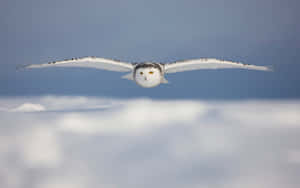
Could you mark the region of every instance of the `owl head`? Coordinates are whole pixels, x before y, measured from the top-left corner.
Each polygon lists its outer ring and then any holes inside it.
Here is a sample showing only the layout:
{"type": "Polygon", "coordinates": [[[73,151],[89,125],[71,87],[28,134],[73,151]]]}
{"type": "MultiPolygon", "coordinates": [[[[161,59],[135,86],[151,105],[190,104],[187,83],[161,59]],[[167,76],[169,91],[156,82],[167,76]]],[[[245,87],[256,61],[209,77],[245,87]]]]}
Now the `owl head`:
{"type": "Polygon", "coordinates": [[[141,65],[136,67],[134,73],[134,79],[138,85],[142,86],[147,88],[154,87],[160,84],[162,80],[162,72],[160,66],[155,64],[143,64],[141,65]]]}

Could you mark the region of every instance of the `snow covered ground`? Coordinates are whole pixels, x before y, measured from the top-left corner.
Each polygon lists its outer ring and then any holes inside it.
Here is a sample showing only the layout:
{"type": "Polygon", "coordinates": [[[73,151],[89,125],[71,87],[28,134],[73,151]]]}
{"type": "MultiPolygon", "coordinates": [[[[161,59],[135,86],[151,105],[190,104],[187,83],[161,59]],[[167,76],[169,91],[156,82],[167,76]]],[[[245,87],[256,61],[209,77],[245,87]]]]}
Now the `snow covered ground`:
{"type": "Polygon", "coordinates": [[[0,187],[15,188],[57,188],[112,187],[224,187],[232,188],[249,187],[263,188],[270,187],[300,187],[300,101],[270,101],[266,100],[250,101],[223,101],[169,100],[134,99],[128,100],[85,97],[68,97],[46,96],[26,98],[19,97],[13,98],[0,98],[0,187]]]}

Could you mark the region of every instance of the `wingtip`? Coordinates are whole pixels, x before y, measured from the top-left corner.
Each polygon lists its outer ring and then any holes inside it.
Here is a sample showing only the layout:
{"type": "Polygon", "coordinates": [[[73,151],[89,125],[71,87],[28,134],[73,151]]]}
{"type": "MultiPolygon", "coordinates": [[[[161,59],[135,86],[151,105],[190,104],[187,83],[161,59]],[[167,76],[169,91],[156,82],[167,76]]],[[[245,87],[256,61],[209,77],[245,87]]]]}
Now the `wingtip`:
{"type": "Polygon", "coordinates": [[[272,65],[268,66],[266,66],[266,71],[273,72],[274,72],[274,66],[272,65]]]}
{"type": "Polygon", "coordinates": [[[26,69],[26,67],[29,65],[19,65],[16,67],[16,71],[20,71],[26,69]]]}
{"type": "Polygon", "coordinates": [[[270,66],[255,66],[254,64],[254,69],[257,70],[264,71],[273,72],[274,71],[274,67],[272,65],[270,66]]]}

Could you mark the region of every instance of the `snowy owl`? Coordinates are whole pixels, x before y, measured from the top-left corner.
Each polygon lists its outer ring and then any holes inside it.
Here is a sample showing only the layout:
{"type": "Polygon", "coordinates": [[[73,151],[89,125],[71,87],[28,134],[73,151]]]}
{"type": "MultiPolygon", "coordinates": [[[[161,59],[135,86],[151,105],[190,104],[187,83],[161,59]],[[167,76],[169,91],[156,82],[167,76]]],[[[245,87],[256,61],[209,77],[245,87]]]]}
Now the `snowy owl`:
{"type": "Polygon", "coordinates": [[[29,69],[34,68],[59,67],[75,67],[92,68],[112,71],[123,72],[131,72],[121,78],[132,80],[136,82],[140,86],[147,88],[155,87],[162,83],[168,83],[164,76],[166,74],[187,71],[203,69],[220,69],[233,68],[266,71],[272,70],[266,66],[260,66],[238,63],[240,62],[235,62],[220,60],[212,58],[207,58],[187,60],[168,63],[163,64],[163,63],[146,62],[140,63],[133,63],[123,62],[116,60],[94,57],[84,57],[82,58],[75,58],[59,61],[50,62],[45,64],[34,64],[22,66],[21,68],[29,69]]]}

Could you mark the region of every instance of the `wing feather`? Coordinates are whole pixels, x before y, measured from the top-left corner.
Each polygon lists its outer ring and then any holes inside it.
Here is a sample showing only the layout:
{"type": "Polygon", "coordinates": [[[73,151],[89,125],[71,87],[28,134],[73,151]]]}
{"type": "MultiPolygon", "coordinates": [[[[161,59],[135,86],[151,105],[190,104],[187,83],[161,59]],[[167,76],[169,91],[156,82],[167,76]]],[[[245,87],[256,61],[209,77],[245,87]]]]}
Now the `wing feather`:
{"type": "Polygon", "coordinates": [[[123,72],[127,72],[132,71],[134,67],[133,64],[119,61],[118,60],[114,60],[102,58],[92,57],[84,57],[82,58],[74,58],[60,61],[56,61],[43,64],[35,64],[25,65],[19,68],[31,69],[32,68],[37,68],[58,67],[73,67],[92,68],[112,71],[123,72]]]}
{"type": "Polygon", "coordinates": [[[270,67],[253,65],[240,63],[241,62],[236,62],[220,60],[212,58],[204,58],[200,59],[197,59],[181,61],[170,63],[164,65],[164,69],[165,73],[172,73],[179,72],[196,70],[203,69],[226,69],[230,68],[245,69],[254,70],[267,71],[271,71],[270,67]]]}

